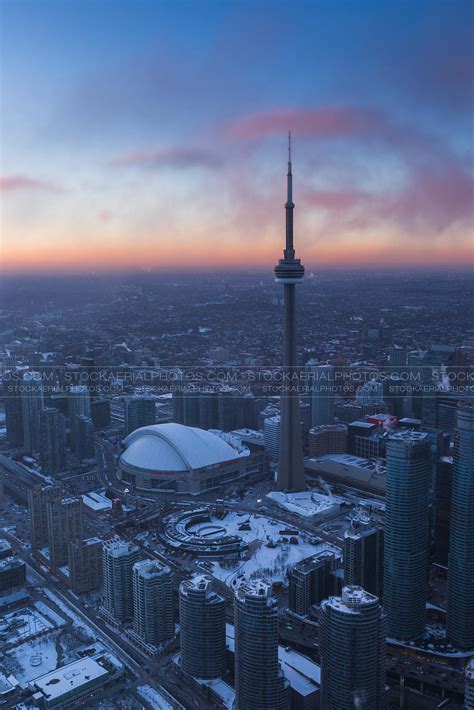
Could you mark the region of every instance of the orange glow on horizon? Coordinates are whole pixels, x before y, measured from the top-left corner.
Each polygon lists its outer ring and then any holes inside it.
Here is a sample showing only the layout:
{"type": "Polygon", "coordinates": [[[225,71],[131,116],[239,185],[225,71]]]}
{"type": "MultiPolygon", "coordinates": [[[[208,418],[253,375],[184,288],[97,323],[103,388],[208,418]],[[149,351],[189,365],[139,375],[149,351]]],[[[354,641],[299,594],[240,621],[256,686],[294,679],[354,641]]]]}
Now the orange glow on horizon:
{"type": "MultiPolygon", "coordinates": [[[[219,270],[249,270],[248,253],[251,249],[251,268],[271,270],[281,254],[277,244],[266,241],[260,243],[231,241],[215,245],[194,241],[183,243],[177,241],[167,245],[119,243],[109,246],[102,244],[72,243],[58,246],[18,245],[8,251],[5,247],[2,256],[2,269],[5,274],[38,273],[82,273],[88,271],[107,273],[165,269],[171,271],[195,269],[206,271],[219,270]]],[[[361,239],[357,245],[345,243],[317,243],[310,247],[302,245],[298,255],[309,270],[321,267],[362,267],[366,266],[395,267],[468,267],[474,265],[474,248],[472,244],[460,243],[455,245],[443,243],[435,244],[427,241],[412,243],[408,249],[402,249],[395,243],[377,242],[361,239]]]]}

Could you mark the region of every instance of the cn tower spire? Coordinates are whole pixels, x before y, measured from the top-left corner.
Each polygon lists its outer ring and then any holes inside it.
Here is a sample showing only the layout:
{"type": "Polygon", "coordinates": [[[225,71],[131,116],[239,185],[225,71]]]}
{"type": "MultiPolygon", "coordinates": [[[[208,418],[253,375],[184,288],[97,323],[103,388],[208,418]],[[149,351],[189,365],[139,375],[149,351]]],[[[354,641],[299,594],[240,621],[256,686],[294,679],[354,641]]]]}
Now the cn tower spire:
{"type": "Polygon", "coordinates": [[[304,268],[299,259],[295,258],[293,235],[293,213],[294,209],[293,196],[291,148],[291,133],[288,133],[288,144],[287,200],[285,205],[286,219],[286,238],[283,259],[279,260],[274,270],[276,282],[284,286],[284,327],[283,386],[280,401],[280,440],[277,485],[279,490],[305,490],[305,478],[303,458],[300,405],[298,384],[296,336],[296,299],[295,286],[303,282],[304,268]]]}

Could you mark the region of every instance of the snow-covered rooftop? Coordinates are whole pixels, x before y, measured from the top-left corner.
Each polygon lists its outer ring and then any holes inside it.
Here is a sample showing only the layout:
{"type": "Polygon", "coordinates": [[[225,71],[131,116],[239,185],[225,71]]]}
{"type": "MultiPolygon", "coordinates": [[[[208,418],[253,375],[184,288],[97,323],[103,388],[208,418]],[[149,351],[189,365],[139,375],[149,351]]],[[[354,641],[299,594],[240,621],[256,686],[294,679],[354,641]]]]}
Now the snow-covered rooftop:
{"type": "Polygon", "coordinates": [[[65,694],[78,689],[83,685],[92,681],[104,680],[110,673],[110,671],[93,658],[85,657],[37,678],[33,682],[35,688],[41,691],[47,698],[49,703],[56,702],[65,694]]]}
{"type": "Polygon", "coordinates": [[[308,491],[293,493],[287,493],[276,491],[272,491],[265,496],[271,499],[280,506],[290,511],[305,517],[311,517],[321,515],[339,514],[339,505],[341,499],[314,492],[308,491]]]}

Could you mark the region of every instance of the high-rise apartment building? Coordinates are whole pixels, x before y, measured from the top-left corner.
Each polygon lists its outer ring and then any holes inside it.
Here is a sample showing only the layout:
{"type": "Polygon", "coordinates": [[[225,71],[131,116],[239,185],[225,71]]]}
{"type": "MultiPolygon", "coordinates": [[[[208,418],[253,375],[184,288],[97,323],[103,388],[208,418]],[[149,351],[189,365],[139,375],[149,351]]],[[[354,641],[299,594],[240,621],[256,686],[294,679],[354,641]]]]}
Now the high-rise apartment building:
{"type": "Polygon", "coordinates": [[[156,410],[155,399],[151,397],[136,397],[130,397],[125,399],[125,429],[127,435],[136,429],[145,426],[156,424],[156,410]]]}
{"type": "Polygon", "coordinates": [[[328,364],[309,366],[310,381],[311,409],[311,423],[313,427],[317,426],[334,424],[334,407],[335,397],[334,388],[335,384],[334,379],[334,367],[328,364]]]}
{"type": "Polygon", "coordinates": [[[225,673],[226,663],[226,638],[225,615],[225,599],[214,591],[212,577],[204,574],[196,574],[181,583],[179,593],[181,653],[181,668],[187,673],[196,677],[206,679],[222,677],[225,673]]]}
{"type": "Polygon", "coordinates": [[[429,524],[429,504],[431,480],[431,460],[429,439],[425,433],[406,431],[390,435],[387,444],[386,503],[384,559],[384,607],[387,614],[388,636],[405,641],[415,640],[423,635],[425,626],[425,612],[428,578],[429,524]]]}
{"type": "Polygon", "coordinates": [[[42,377],[39,372],[26,372],[23,376],[21,384],[22,409],[23,413],[24,446],[27,452],[40,452],[41,442],[40,412],[44,407],[44,391],[42,377]]]}
{"type": "Polygon", "coordinates": [[[344,537],[344,576],[345,584],[349,586],[361,586],[372,595],[382,598],[383,592],[383,576],[384,536],[383,529],[369,522],[362,522],[346,531],[344,537]]]}
{"type": "Polygon", "coordinates": [[[321,707],[330,710],[349,710],[353,708],[370,708],[370,710],[385,710],[389,707],[385,668],[386,653],[385,648],[386,622],[385,615],[380,606],[378,598],[368,593],[360,587],[347,586],[343,588],[341,597],[332,597],[322,602],[321,608],[320,625],[321,684],[322,696],[321,707]]]}
{"type": "Polygon", "coordinates": [[[24,443],[23,408],[21,392],[21,380],[18,372],[14,371],[8,371],[3,373],[3,388],[5,412],[6,433],[8,442],[12,447],[22,447],[24,443]]]}
{"type": "Polygon", "coordinates": [[[31,547],[33,554],[44,548],[48,547],[49,542],[48,533],[48,526],[47,505],[49,501],[59,503],[61,500],[61,489],[57,486],[49,486],[44,488],[28,489],[28,505],[30,522],[31,542],[31,547]]]}
{"type": "Polygon", "coordinates": [[[43,472],[48,475],[54,475],[65,470],[67,464],[66,451],[66,421],[64,415],[55,408],[43,408],[40,413],[41,445],[41,468],[43,472]]]}
{"type": "Polygon", "coordinates": [[[91,592],[100,588],[102,581],[102,541],[98,538],[89,538],[85,540],[78,539],[69,542],[68,549],[69,581],[71,589],[76,594],[91,592]]]}
{"type": "Polygon", "coordinates": [[[236,590],[234,602],[235,630],[235,672],[236,710],[289,710],[289,685],[280,669],[278,657],[278,607],[276,598],[272,594],[271,584],[265,580],[260,579],[242,583],[236,590]]]}
{"type": "Polygon", "coordinates": [[[85,415],[75,414],[71,420],[71,447],[74,454],[79,461],[95,458],[94,429],[91,418],[85,415]]]}
{"type": "Polygon", "coordinates": [[[82,498],[67,498],[60,501],[47,501],[46,508],[48,535],[49,561],[53,570],[68,564],[68,553],[69,543],[73,540],[78,539],[82,540],[84,534],[83,529],[83,503],[82,498]]]}
{"type": "Polygon", "coordinates": [[[157,646],[173,637],[174,633],[173,594],[173,574],[170,568],[156,560],[143,560],[133,564],[133,598],[134,620],[134,631],[145,644],[157,646]]]}
{"type": "Polygon", "coordinates": [[[140,560],[140,549],[132,543],[115,538],[104,542],[103,547],[103,609],[111,616],[120,621],[132,618],[133,614],[133,565],[140,560]]]}
{"type": "Polygon", "coordinates": [[[461,403],[458,408],[454,441],[453,470],[451,496],[451,520],[448,575],[447,633],[453,645],[462,650],[474,649],[474,403],[461,403]]]}
{"type": "Polygon", "coordinates": [[[87,385],[74,385],[69,388],[68,395],[68,415],[71,420],[74,415],[82,415],[87,417],[91,417],[91,403],[89,390],[87,385]]]}
{"type": "Polygon", "coordinates": [[[289,571],[289,610],[300,616],[307,615],[310,605],[317,604],[335,592],[333,574],[336,568],[335,554],[326,550],[302,560],[289,571]]]}

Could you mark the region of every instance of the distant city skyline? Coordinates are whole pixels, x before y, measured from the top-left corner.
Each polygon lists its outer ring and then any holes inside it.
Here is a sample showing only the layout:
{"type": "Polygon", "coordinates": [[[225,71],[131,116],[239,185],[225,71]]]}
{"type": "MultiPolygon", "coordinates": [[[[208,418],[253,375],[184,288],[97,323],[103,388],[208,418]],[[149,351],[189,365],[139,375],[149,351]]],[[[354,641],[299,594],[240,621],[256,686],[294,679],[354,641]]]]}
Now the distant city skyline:
{"type": "Polygon", "coordinates": [[[144,270],[201,269],[205,271],[246,268],[249,247],[254,268],[269,268],[281,250],[282,159],[285,153],[287,131],[291,128],[298,173],[296,181],[298,246],[308,271],[331,267],[465,267],[473,263],[472,92],[472,5],[468,2],[293,2],[134,2],[20,0],[2,3],[1,97],[2,103],[0,176],[2,249],[0,256],[4,273],[130,272],[144,270]]]}

